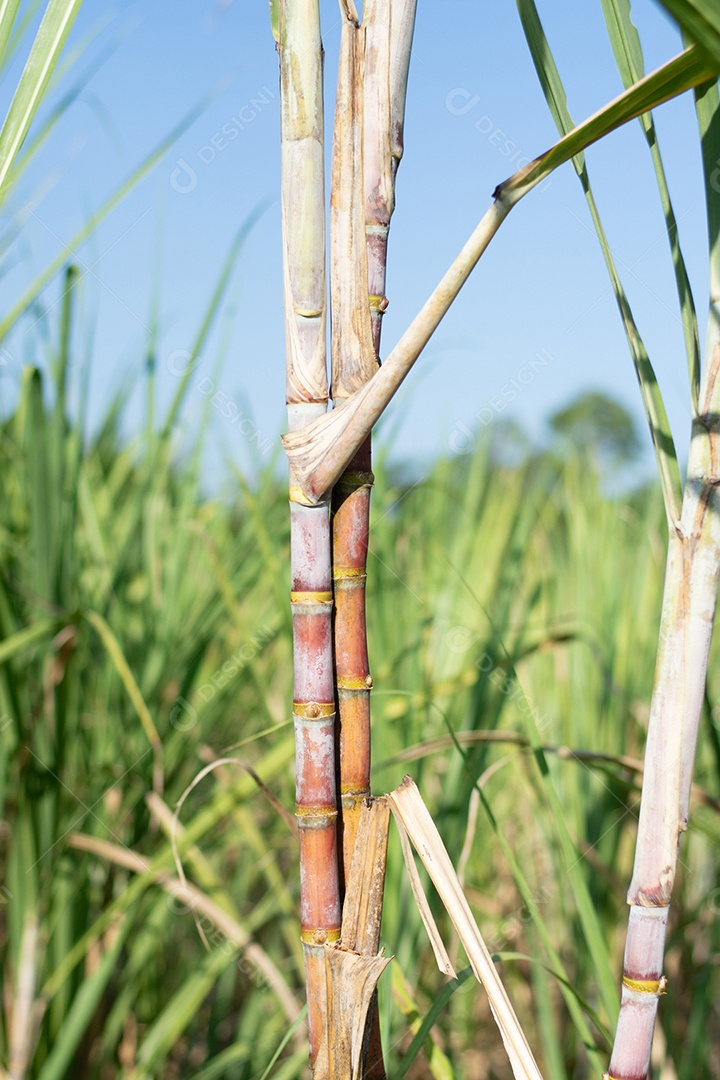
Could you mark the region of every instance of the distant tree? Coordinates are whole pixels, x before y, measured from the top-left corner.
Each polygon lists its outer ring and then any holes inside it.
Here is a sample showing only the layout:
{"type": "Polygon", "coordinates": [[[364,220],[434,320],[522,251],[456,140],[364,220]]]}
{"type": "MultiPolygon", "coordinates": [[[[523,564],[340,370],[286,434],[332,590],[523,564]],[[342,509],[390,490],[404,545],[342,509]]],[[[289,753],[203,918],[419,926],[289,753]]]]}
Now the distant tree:
{"type": "Polygon", "coordinates": [[[635,421],[626,408],[616,400],[600,391],[588,391],[550,416],[548,423],[554,434],[575,447],[585,449],[599,468],[616,468],[634,461],[637,457],[641,448],[635,421]]]}

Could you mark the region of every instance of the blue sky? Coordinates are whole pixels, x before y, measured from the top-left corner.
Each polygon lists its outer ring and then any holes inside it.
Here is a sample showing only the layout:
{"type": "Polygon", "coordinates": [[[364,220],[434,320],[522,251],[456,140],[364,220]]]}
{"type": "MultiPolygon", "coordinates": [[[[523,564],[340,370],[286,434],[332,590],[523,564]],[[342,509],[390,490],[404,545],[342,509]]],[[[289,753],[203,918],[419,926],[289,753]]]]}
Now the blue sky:
{"type": "MultiPolygon", "coordinates": [[[[83,363],[90,363],[90,421],[96,425],[109,398],[126,379],[131,387],[128,432],[141,429],[145,404],[142,368],[156,287],[159,300],[157,391],[160,411],[167,407],[233,236],[247,216],[265,200],[270,204],[242,250],[221,317],[193,374],[182,422],[189,440],[198,423],[211,384],[249,418],[242,428],[212,410],[208,474],[220,474],[226,457],[248,467],[254,446],[267,451],[284,428],[284,359],[280,256],[277,64],[265,0],[189,0],[112,3],[85,3],[68,44],[69,51],[98,32],[67,79],[71,81],[106,51],[112,51],[34,159],[5,213],[23,223],[0,281],[4,311],[51,258],[64,249],[81,266],[81,312],[75,334],[75,380],[83,363]],[[198,101],[212,92],[212,101],[152,172],[113,213],[88,244],[73,250],[72,237],[108,194],[198,101]],[[214,369],[221,352],[227,354],[220,375],[214,369]]],[[[501,414],[538,434],[548,413],[588,387],[610,391],[641,417],[637,386],[604,267],[579,184],[569,164],[543,190],[532,193],[507,221],[389,411],[384,427],[396,459],[427,458],[464,447],[460,435],[501,414]]],[[[420,0],[408,99],[405,158],[400,169],[391,238],[383,353],[387,353],[484,213],[495,185],[557,138],[531,64],[514,2],[490,4],[420,0]]],[[[639,124],[633,124],[588,153],[590,175],[621,274],[661,383],[682,457],[688,438],[688,393],[682,334],[657,188],[639,124]]],[[[578,122],[621,90],[597,0],[539,0],[538,5],[578,122]]],[[[656,114],[683,244],[703,322],[706,305],[706,243],[697,128],[688,96],[656,114]]],[[[31,311],[4,345],[8,360],[0,370],[0,388],[6,406],[17,387],[22,362],[43,362],[45,324],[56,334],[58,280],[45,290],[46,322],[31,311]]],[[[650,69],[680,49],[678,32],[653,2],[640,0],[632,6],[650,69]]],[[[322,2],[328,124],[331,114],[340,20],[336,0],[322,2]]],[[[5,81],[3,105],[17,67],[5,81]]]]}

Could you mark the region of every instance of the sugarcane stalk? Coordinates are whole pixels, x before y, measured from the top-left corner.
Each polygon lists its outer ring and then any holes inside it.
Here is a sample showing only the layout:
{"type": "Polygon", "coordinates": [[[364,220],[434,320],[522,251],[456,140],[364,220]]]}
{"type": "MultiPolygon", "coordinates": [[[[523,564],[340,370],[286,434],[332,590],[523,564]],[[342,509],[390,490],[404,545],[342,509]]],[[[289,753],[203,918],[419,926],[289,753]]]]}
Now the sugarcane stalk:
{"type": "MultiPolygon", "coordinates": [[[[311,1066],[315,1062],[324,1031],[327,1000],[323,945],[339,940],[340,923],[335,762],[335,711],[332,652],[332,583],[329,503],[308,506],[290,468],[291,583],[294,665],[293,715],[296,744],[296,811],[300,847],[301,934],[305,960],[311,1066]]],[[[326,412],[328,397],[326,345],[325,220],[322,54],[318,0],[280,0],[278,29],[280,62],[283,248],[287,375],[286,393],[289,430],[298,431],[326,412]]]]}
{"type": "MultiPolygon", "coordinates": [[[[363,98],[366,26],[360,26],[355,8],[341,0],[342,26],[334,130],[330,210],[332,338],[332,397],[336,406],[367,382],[377,369],[376,346],[373,339],[368,302],[368,275],[363,223],[362,188],[364,119],[363,98]]],[[[342,841],[341,881],[348,881],[360,807],[370,792],[370,689],[373,683],[369,672],[365,612],[365,589],[369,502],[372,479],[370,468],[370,440],[369,435],[334,488],[332,502],[335,674],[338,715],[340,826],[342,841]]]]}
{"type": "MultiPolygon", "coordinates": [[[[355,10],[341,0],[343,22],[333,148],[331,219],[332,373],[333,400],[337,406],[372,377],[377,369],[383,313],[388,305],[385,295],[388,232],[394,205],[394,182],[403,147],[403,119],[416,0],[367,0],[360,27],[355,10]]],[[[372,686],[367,645],[366,614],[367,554],[372,483],[371,437],[369,433],[333,489],[333,569],[335,612],[335,661],[339,732],[339,762],[340,818],[342,842],[342,881],[349,881],[360,817],[370,793],[371,737],[370,692],[372,686]]],[[[368,1011],[368,1030],[362,1055],[364,1080],[383,1080],[385,1073],[375,997],[368,1011]]]]}
{"type": "Polygon", "coordinates": [[[623,972],[622,1002],[608,1076],[616,1080],[643,1080],[648,1073],[658,1001],[667,983],[662,973],[668,914],[675,876],[680,836],[687,827],[689,795],[716,603],[720,562],[720,531],[718,413],[720,406],[720,338],[716,338],[703,387],[700,412],[695,422],[681,519],[672,529],[669,544],[665,588],[655,682],[649,720],[635,862],[628,898],[630,911],[623,972]]]}
{"type": "Polygon", "coordinates": [[[644,1080],[648,1075],[658,1003],[667,983],[663,973],[664,945],[681,835],[688,827],[689,805],[700,717],[703,705],[720,570],[720,270],[720,257],[717,215],[709,205],[718,195],[708,187],[711,252],[711,301],[705,361],[697,413],[693,417],[691,444],[680,519],[670,525],[665,585],[655,680],[649,719],[635,861],[628,896],[630,911],[624,959],[621,1007],[607,1079],[614,1080],[644,1080]]]}
{"type": "MultiPolygon", "coordinates": [[[[331,206],[332,397],[337,406],[368,382],[376,372],[380,345],[382,315],[388,304],[385,295],[388,232],[394,205],[394,182],[403,149],[403,119],[416,0],[370,0],[365,6],[360,27],[354,10],[342,1],[343,25],[334,136],[331,206]]],[[[371,438],[368,434],[336,485],[333,496],[333,551],[335,599],[335,653],[339,724],[339,770],[344,875],[347,879],[354,846],[360,805],[370,792],[370,690],[372,685],[367,649],[365,588],[371,486],[371,438]]]]}
{"type": "Polygon", "coordinates": [[[440,282],[396,345],[379,371],[341,406],[308,426],[306,430],[289,433],[282,439],[291,464],[309,502],[321,501],[343,473],[402,383],[506,217],[522,198],[561,165],[612,131],[661,103],[718,75],[714,62],[693,46],[634,85],[598,112],[568,133],[546,152],[519,170],[495,189],[492,204],[440,282]]]}

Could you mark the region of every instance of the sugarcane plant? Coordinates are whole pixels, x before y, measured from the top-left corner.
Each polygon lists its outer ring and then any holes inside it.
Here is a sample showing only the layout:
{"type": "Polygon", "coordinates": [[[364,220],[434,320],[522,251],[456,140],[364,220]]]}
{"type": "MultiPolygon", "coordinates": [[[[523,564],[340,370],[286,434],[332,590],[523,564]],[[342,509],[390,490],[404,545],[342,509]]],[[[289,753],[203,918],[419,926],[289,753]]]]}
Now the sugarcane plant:
{"type": "MultiPolygon", "coordinates": [[[[631,1080],[648,1075],[659,998],[664,994],[667,981],[663,974],[664,947],[680,839],[688,826],[690,795],[716,604],[720,563],[720,522],[718,500],[718,438],[720,354],[720,315],[718,304],[720,277],[720,187],[717,182],[720,112],[716,78],[694,90],[702,146],[710,257],[709,276],[710,305],[704,361],[701,365],[697,318],[653,120],[648,114],[640,118],[653,159],[666,221],[683,321],[690,395],[691,433],[685,482],[681,484],[676,451],[660,389],[615,266],[594,199],[584,158],[574,162],[596,228],[639,381],[655,450],[668,527],[668,546],[658,652],[648,726],[634,868],[627,898],[630,910],[623,969],[621,1005],[609,1069],[609,1080],[631,1080]]],[[[551,111],[562,134],[572,128],[562,86],[533,0],[517,0],[523,26],[551,111]]],[[[643,64],[640,40],[631,18],[629,0],[601,0],[619,71],[627,85],[641,76],[643,64]]],[[[718,57],[720,52],[701,16],[703,8],[720,27],[717,10],[702,4],[667,4],[668,8],[685,19],[687,31],[699,33],[701,43],[718,57]]]]}
{"type": "MultiPolygon", "coordinates": [[[[270,0],[280,65],[283,248],[289,432],[284,441],[290,464],[290,496],[296,798],[300,853],[301,927],[306,973],[310,1062],[318,1076],[384,1077],[373,994],[386,960],[377,954],[386,838],[382,822],[370,825],[370,677],[365,622],[365,591],[370,495],[372,430],[513,206],[561,165],[571,160],[586,189],[597,228],[601,229],[589,188],[582,152],[618,127],[639,116],[647,135],[650,109],[694,87],[701,126],[711,247],[711,311],[704,368],[688,334],[693,422],[687,478],[682,488],[662,397],[605,244],[604,249],[630,344],[655,447],[669,529],[665,595],[649,730],[619,1021],[609,1073],[610,1080],[636,1080],[647,1075],[658,999],[663,991],[663,947],[680,833],[685,829],[720,567],[718,424],[720,413],[720,200],[712,171],[720,157],[717,81],[720,51],[704,38],[646,77],[637,62],[626,67],[626,91],[579,126],[570,123],[562,90],[532,1],[517,0],[526,34],[562,137],[553,147],[495,188],[490,209],[381,367],[379,361],[389,223],[394,207],[395,178],[403,147],[403,118],[416,0],[367,0],[360,17],[351,0],[340,0],[342,27],[332,150],[329,257],[332,386],[328,386],[323,95],[319,0],[270,0]]],[[[475,973],[485,985],[516,1076],[540,1076],[513,1013],[505,1024],[498,1017],[507,1007],[477,961],[475,973]]],[[[427,822],[402,814],[409,794],[400,790],[388,799],[423,859],[428,855],[427,822]]],[[[607,20],[628,46],[629,4],[605,0],[607,20]]],[[[459,886],[448,885],[469,939],[459,886]]],[[[440,944],[435,950],[442,970],[452,970],[440,944]]],[[[417,888],[420,913],[432,929],[417,888]]],[[[679,283],[685,266],[675,259],[679,283]]]]}

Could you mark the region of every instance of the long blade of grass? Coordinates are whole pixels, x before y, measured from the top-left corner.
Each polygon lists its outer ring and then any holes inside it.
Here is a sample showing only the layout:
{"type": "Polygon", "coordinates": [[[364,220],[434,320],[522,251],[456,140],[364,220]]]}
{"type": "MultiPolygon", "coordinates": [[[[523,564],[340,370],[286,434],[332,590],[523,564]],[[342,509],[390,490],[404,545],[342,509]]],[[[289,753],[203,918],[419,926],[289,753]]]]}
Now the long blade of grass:
{"type": "MultiPolygon", "coordinates": [[[[534,0],[516,0],[526,38],[541,86],[557,128],[564,137],[551,154],[561,146],[577,146],[579,151],[571,155],[574,167],[582,185],[610,278],[636,372],[654,447],[668,520],[675,522],[679,520],[682,495],[680,475],[674,443],[661,392],[648,354],[636,324],[605,233],[591,188],[583,151],[590,142],[581,147],[574,134],[587,125],[575,129],[567,104],[566,94],[536,7],[534,0]]],[[[691,380],[699,377],[691,361],[691,380]]],[[[632,93],[649,81],[645,79],[635,86],[632,93]]],[[[697,52],[695,59],[702,66],[704,62],[697,52]]]]}
{"type": "Polygon", "coordinates": [[[45,143],[61,119],[87,86],[90,81],[105,64],[117,46],[112,44],[93,60],[71,86],[66,90],[47,116],[33,128],[32,135],[25,141],[23,151],[13,170],[13,185],[16,185],[20,177],[45,143]]]}
{"type": "Polygon", "coordinates": [[[720,62],[720,10],[715,0],[660,0],[661,4],[673,15],[690,38],[709,52],[720,62]]]}
{"type": "MultiPolygon", "coordinates": [[[[147,870],[138,873],[121,894],[105,908],[90,928],[77,940],[58,966],[48,976],[41,990],[42,995],[49,998],[55,995],[92,946],[119,915],[129,910],[135,901],[157,878],[158,870],[169,867],[172,862],[172,847],[167,843],[152,861],[147,870]]],[[[177,848],[181,854],[231,811],[239,798],[246,798],[254,789],[254,782],[248,777],[241,777],[231,789],[222,792],[198,813],[177,841],[177,848]]],[[[286,768],[292,757],[292,748],[288,743],[276,747],[266,757],[266,780],[286,768]]]]}
{"type": "MultiPolygon", "coordinates": [[[[576,1030],[584,1045],[593,1068],[600,1072],[603,1065],[591,1032],[579,1003],[577,994],[573,989],[561,958],[553,943],[544,921],[541,916],[526,876],[515,854],[511,845],[497,821],[481,784],[477,783],[473,774],[473,782],[492,829],[506,858],[516,885],[550,960],[551,969],[558,979],[561,991],[576,1030]]],[[[451,729],[450,734],[470,773],[471,767],[467,753],[455,738],[451,729]]],[[[596,1021],[598,1028],[602,1033],[605,1040],[609,1044],[608,1031],[596,1021]]]]}
{"type": "Polygon", "coordinates": [[[116,636],[107,622],[99,613],[92,611],[84,611],[84,617],[95,630],[103,644],[123,684],[153,750],[154,762],[154,790],[159,794],[162,790],[162,743],[156,727],[138,684],[116,636]]]}
{"type": "MultiPolygon", "coordinates": [[[[428,1053],[428,1042],[435,1050],[430,1038],[430,1032],[443,1011],[449,1003],[453,995],[474,973],[472,967],[466,967],[458,972],[456,976],[441,989],[435,997],[430,1008],[420,1023],[415,1025],[415,1035],[394,1072],[395,1080],[402,1080],[407,1074],[421,1051],[425,1049],[426,1057],[428,1053]]],[[[428,1061],[428,1066],[436,1080],[453,1080],[454,1074],[445,1055],[441,1053],[440,1063],[428,1061]]]]}
{"type": "Polygon", "coordinates": [[[53,636],[62,624],[58,619],[46,619],[38,621],[0,642],[0,663],[4,663],[19,653],[40,642],[53,636]]]}
{"type": "Polygon", "coordinates": [[[50,0],[47,7],[29,56],[11,103],[0,133],[0,204],[6,193],[9,174],[36,112],[67,37],[83,0],[50,0]]]}
{"type": "MultiPolygon", "coordinates": [[[[712,301],[717,305],[717,298],[720,293],[720,110],[718,87],[717,83],[711,83],[696,92],[696,108],[701,138],[701,147],[703,156],[709,250],[710,293],[712,301]]],[[[718,317],[711,316],[708,334],[713,330],[713,321],[718,317]]],[[[709,348],[714,342],[709,336],[707,344],[709,348]]],[[[710,358],[706,354],[706,362],[710,358]]]]}
{"type": "MultiPolygon", "coordinates": [[[[560,127],[563,138],[550,149],[501,186],[508,190],[529,184],[534,186],[549,175],[554,169],[582,153],[591,145],[626,123],[718,75],[720,63],[711,58],[696,46],[691,46],[606,105],[577,127],[573,126],[565,102],[565,96],[549,48],[545,56],[547,67],[541,63],[542,77],[538,71],[544,91],[547,84],[554,102],[553,108],[560,105],[567,117],[568,127],[560,127]]],[[[527,17],[528,27],[525,34],[533,40],[531,48],[540,50],[545,39],[535,7],[517,0],[523,20],[527,17]]]]}
{"type": "Polygon", "coordinates": [[[42,290],[68,262],[68,251],[73,256],[98,226],[127,196],[161,159],[174,142],[187,130],[202,113],[212,98],[212,94],[193,108],[182,119],[156,146],[116,189],[64,246],[62,250],[34,280],[0,323],[0,338],[4,338],[18,319],[34,301],[42,290]]]}
{"type": "Polygon", "coordinates": [[[38,1074],[38,1080],[63,1080],[67,1075],[80,1042],[99,1007],[101,999],[117,969],[118,961],[132,924],[131,918],[124,917],[109,947],[93,972],[85,977],[77,991],[48,1057],[38,1074]]]}
{"type": "Polygon", "coordinates": [[[307,1006],[305,1006],[294,1023],[288,1030],[283,1037],[276,1051],[259,1080],[268,1080],[274,1067],[283,1051],[288,1044],[295,1032],[307,1015],[307,1006]]]}
{"type": "MultiPolygon", "coordinates": [[[[579,917],[594,966],[601,998],[611,1023],[616,1020],[619,1004],[607,944],[601,927],[598,913],[589,892],[582,863],[578,856],[578,851],[570,835],[562,805],[544,753],[535,717],[530,709],[522,713],[535,761],[541,776],[552,811],[579,917]]],[[[513,665],[510,670],[520,686],[513,665]]],[[[507,660],[512,664],[510,656],[507,660]]]]}
{"type": "Polygon", "coordinates": [[[10,38],[4,51],[0,56],[0,74],[4,74],[17,53],[26,32],[31,25],[42,5],[43,0],[31,0],[19,8],[19,14],[12,28],[10,38]]]}
{"type": "MultiPolygon", "coordinates": [[[[677,225],[653,117],[647,112],[639,118],[653,161],[671,252],[682,319],[693,409],[697,411],[700,377],[700,351],[696,311],[687,269],[680,245],[677,225]]],[[[632,20],[630,0],[601,0],[609,36],[620,75],[626,88],[639,81],[644,75],[644,59],[639,35],[632,20]]]]}
{"type": "Polygon", "coordinates": [[[0,5],[0,63],[4,56],[18,9],[21,0],[1,0],[0,5]]]}
{"type": "Polygon", "coordinates": [[[167,440],[171,432],[185,396],[194,367],[193,361],[196,361],[217,315],[224,297],[240,252],[249,234],[274,200],[268,198],[261,201],[255,209],[248,215],[235,236],[205,312],[194,342],[190,351],[192,359],[183,375],[164,422],[160,437],[161,442],[167,440]]]}
{"type": "Polygon", "coordinates": [[[138,1053],[138,1065],[129,1075],[129,1080],[144,1080],[156,1074],[156,1067],[175,1044],[196,1015],[200,1007],[225,969],[233,961],[233,952],[220,946],[204,957],[169,1001],[147,1032],[138,1053]]]}

